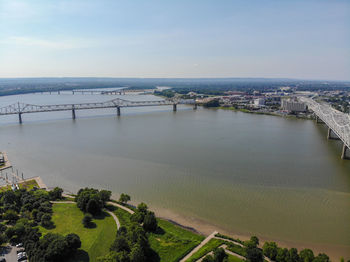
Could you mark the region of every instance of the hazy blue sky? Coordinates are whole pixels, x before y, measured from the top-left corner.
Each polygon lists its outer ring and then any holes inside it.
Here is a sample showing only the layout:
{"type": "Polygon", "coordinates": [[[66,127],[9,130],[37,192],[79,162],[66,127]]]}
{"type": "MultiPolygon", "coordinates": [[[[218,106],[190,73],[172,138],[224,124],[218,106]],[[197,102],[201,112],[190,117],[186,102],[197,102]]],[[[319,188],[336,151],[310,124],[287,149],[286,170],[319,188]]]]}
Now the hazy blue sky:
{"type": "Polygon", "coordinates": [[[147,0],[143,1],[133,0],[117,1],[91,0],[0,0],[0,77],[75,76],[150,77],[285,77],[315,79],[327,79],[350,80],[350,1],[297,0],[259,1],[192,0],[160,1],[147,0]]]}

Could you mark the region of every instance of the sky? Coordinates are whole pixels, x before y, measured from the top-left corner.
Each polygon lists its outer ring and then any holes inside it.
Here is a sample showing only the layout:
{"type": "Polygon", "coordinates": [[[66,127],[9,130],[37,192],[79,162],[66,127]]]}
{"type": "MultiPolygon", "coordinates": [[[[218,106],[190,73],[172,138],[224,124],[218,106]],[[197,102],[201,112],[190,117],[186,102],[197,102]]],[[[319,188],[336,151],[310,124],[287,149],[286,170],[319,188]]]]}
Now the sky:
{"type": "Polygon", "coordinates": [[[175,77],[262,77],[337,80],[350,80],[350,0],[282,0],[178,0],[174,1],[130,0],[0,0],[0,77],[175,77]]]}

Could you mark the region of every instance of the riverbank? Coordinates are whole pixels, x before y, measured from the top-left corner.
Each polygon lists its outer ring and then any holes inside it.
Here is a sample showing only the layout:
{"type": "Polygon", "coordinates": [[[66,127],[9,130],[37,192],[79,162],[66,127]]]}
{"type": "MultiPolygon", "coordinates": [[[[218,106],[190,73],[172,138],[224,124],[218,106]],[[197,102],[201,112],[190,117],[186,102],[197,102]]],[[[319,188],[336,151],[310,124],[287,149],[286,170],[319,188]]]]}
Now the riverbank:
{"type": "MultiPolygon", "coordinates": [[[[256,234],[249,235],[247,234],[243,234],[238,231],[234,231],[215,225],[203,220],[197,218],[191,217],[183,216],[177,213],[164,209],[150,206],[152,210],[154,210],[157,216],[163,219],[173,223],[183,228],[191,231],[197,233],[207,236],[216,231],[228,236],[245,241],[250,239],[251,236],[256,234]]],[[[261,248],[265,242],[269,242],[273,241],[277,243],[277,245],[283,248],[297,248],[300,252],[300,250],[308,248],[313,250],[314,254],[325,253],[330,257],[331,261],[339,261],[341,257],[344,257],[346,262],[350,257],[350,253],[349,246],[343,245],[333,245],[318,243],[311,243],[292,241],[285,240],[276,238],[272,238],[261,235],[257,235],[260,241],[261,248]]]]}
{"type": "Polygon", "coordinates": [[[234,107],[226,107],[220,106],[219,109],[228,110],[239,112],[249,113],[251,114],[266,115],[282,117],[292,119],[300,119],[309,120],[313,119],[311,117],[294,115],[280,114],[272,112],[264,112],[251,110],[245,109],[238,109],[234,107]]]}

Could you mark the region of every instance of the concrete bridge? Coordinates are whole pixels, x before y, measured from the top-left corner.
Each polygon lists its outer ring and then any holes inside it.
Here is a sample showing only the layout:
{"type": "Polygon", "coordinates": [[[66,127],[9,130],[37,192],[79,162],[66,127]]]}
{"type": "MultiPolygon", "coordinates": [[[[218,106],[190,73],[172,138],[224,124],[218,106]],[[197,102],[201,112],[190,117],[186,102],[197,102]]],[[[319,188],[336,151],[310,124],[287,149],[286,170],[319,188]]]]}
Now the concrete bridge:
{"type": "Polygon", "coordinates": [[[29,113],[51,112],[58,111],[72,111],[72,118],[75,119],[76,115],[75,111],[78,110],[93,109],[112,108],[116,108],[118,116],[121,116],[121,107],[134,107],[157,106],[166,106],[173,105],[173,111],[177,111],[177,104],[184,104],[193,105],[193,109],[197,109],[197,105],[194,99],[170,100],[146,101],[131,101],[118,98],[103,102],[84,103],[70,104],[41,105],[25,104],[20,102],[0,108],[0,115],[18,115],[19,123],[22,123],[22,114],[29,113]]]}
{"type": "Polygon", "coordinates": [[[350,146],[350,115],[339,111],[333,108],[327,103],[320,103],[310,98],[303,97],[299,97],[299,100],[307,105],[309,110],[313,111],[315,115],[317,123],[325,123],[328,127],[328,132],[327,139],[338,139],[343,142],[343,146],[341,158],[344,159],[349,159],[350,157],[346,154],[349,150],[350,146]]]}

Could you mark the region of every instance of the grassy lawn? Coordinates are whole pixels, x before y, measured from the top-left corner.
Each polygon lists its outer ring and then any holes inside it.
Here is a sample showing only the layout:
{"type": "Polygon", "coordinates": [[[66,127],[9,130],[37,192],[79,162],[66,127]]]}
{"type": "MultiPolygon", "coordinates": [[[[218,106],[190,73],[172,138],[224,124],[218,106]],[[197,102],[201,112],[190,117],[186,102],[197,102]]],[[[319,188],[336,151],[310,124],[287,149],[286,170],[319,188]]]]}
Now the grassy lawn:
{"type": "MultiPolygon", "coordinates": [[[[22,188],[26,188],[24,189],[30,190],[34,188],[35,187],[39,188],[39,187],[35,179],[31,179],[33,180],[29,180],[24,182],[18,183],[19,187],[22,188]]],[[[1,187],[0,188],[0,192],[4,191],[11,190],[11,186],[10,185],[6,185],[1,187]]]]}
{"type": "Polygon", "coordinates": [[[160,228],[157,233],[151,233],[149,236],[149,241],[152,249],[156,251],[159,254],[161,261],[165,261],[169,262],[173,261],[177,261],[183,257],[202,241],[204,237],[182,228],[172,223],[162,219],[158,219],[158,225],[160,228]]]}
{"type": "Polygon", "coordinates": [[[76,233],[80,237],[82,244],[81,251],[72,261],[76,262],[83,261],[96,261],[98,257],[107,254],[111,245],[115,238],[117,229],[114,219],[109,214],[105,213],[99,217],[92,220],[96,224],[96,228],[84,228],[81,221],[82,221],[84,215],[82,211],[77,208],[75,204],[67,204],[61,203],[53,205],[53,214],[52,219],[56,227],[53,229],[48,230],[44,228],[40,227],[40,231],[44,234],[49,233],[47,232],[58,233],[64,235],[71,233],[76,233]]]}
{"type": "Polygon", "coordinates": [[[197,260],[211,251],[218,247],[224,243],[225,243],[225,241],[218,239],[213,238],[201,248],[193,255],[186,261],[189,262],[193,262],[197,260]]]}
{"type": "Polygon", "coordinates": [[[229,255],[228,256],[228,262],[242,262],[246,260],[243,260],[235,256],[229,255]]]}
{"type": "Polygon", "coordinates": [[[31,180],[26,181],[22,183],[20,183],[18,184],[20,188],[24,188],[28,190],[30,190],[34,188],[35,187],[39,188],[39,186],[36,181],[37,180],[33,179],[31,180]]]}

